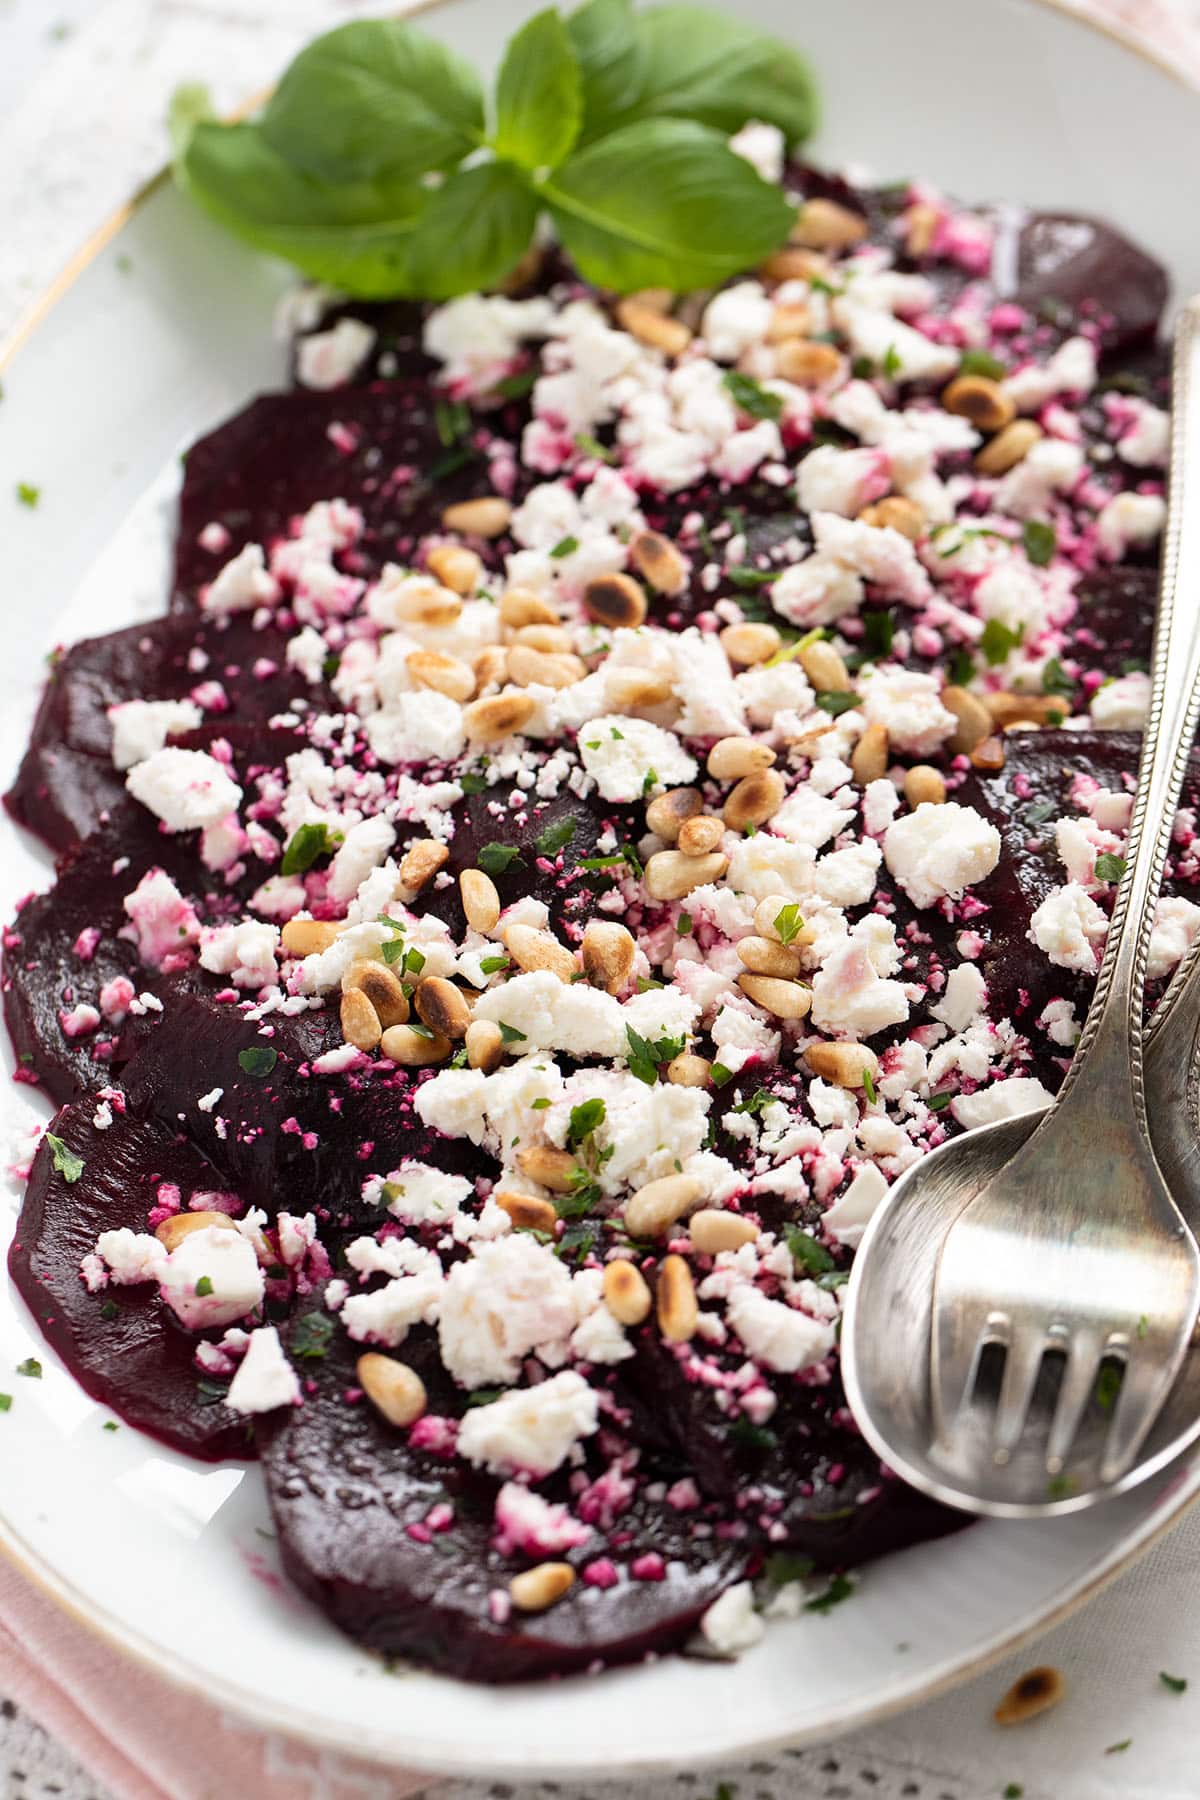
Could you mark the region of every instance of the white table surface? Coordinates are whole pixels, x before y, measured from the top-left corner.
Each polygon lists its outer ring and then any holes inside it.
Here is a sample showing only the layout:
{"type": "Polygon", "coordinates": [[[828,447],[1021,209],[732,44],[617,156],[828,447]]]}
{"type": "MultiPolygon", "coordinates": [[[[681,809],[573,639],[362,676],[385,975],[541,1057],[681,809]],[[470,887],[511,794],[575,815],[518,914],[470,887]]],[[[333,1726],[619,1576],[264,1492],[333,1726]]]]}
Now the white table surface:
{"type": "MultiPolygon", "coordinates": [[[[796,1752],[743,1768],[695,1775],[682,1766],[677,1777],[642,1790],[642,1800],[707,1800],[726,1786],[736,1800],[996,1800],[1014,1782],[1029,1800],[1189,1800],[1200,1795],[1200,1514],[1196,1515],[1075,1619],[951,1696],[821,1750],[796,1752]],[[994,1704],[1015,1676],[1038,1661],[1059,1667],[1068,1678],[1068,1699],[1039,1722],[1008,1732],[990,1723],[994,1704]],[[1164,1669],[1191,1679],[1187,1694],[1173,1695],[1158,1679],[1164,1669]],[[1131,1736],[1129,1749],[1104,1753],[1131,1736]]],[[[93,230],[164,160],[164,102],[178,80],[206,79],[221,106],[232,106],[267,83],[305,39],[335,23],[384,10],[379,0],[0,0],[0,342],[93,230]]],[[[33,1721],[4,1700],[0,1668],[0,1800],[110,1800],[92,1779],[33,1721]]],[[[1200,59],[1200,0],[1105,0],[1130,23],[1168,33],[1200,59]]],[[[613,1799],[599,1772],[587,1789],[452,1784],[437,1791],[446,1800],[613,1799]]],[[[198,1777],[186,1800],[204,1800],[209,1791],[198,1777]]]]}

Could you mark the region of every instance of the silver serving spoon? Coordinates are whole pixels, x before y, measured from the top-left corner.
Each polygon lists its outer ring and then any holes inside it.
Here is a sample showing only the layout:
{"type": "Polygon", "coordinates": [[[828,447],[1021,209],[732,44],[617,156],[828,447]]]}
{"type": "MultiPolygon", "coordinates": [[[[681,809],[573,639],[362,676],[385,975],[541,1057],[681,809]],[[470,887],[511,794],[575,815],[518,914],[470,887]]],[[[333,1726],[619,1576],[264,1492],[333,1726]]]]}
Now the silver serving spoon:
{"type": "Polygon", "coordinates": [[[1181,532],[1187,500],[1200,482],[1200,296],[1182,308],[1175,336],[1170,502],[1154,653],[1152,696],[1122,878],[1092,1005],[1067,1078],[1053,1107],[950,1140],[902,1175],[871,1222],[855,1260],[843,1323],[842,1356],[848,1399],[864,1434],[889,1465],[915,1486],[952,1505],[1003,1517],[1077,1510],[1147,1478],[1200,1430],[1200,1372],[1184,1366],[1200,1299],[1200,1254],[1167,1183],[1200,1197],[1200,1165],[1181,1106],[1200,1014],[1200,981],[1177,979],[1154,1019],[1163,1048],[1143,1069],[1142,992],[1153,912],[1200,707],[1200,531],[1181,532]],[[1164,1084],[1151,1109],[1159,1124],[1152,1151],[1145,1096],[1150,1075],[1164,1084]]]}

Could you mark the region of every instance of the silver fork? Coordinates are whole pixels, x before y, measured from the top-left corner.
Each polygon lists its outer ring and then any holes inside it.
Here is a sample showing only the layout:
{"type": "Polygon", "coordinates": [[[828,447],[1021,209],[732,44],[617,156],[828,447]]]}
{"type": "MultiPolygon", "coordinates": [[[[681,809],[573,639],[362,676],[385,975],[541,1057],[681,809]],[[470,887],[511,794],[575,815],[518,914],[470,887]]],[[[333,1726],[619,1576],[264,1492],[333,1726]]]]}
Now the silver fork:
{"type": "Polygon", "coordinates": [[[1186,508],[1200,506],[1200,295],[1182,308],[1175,339],[1169,514],[1153,661],[1153,687],[1125,862],[1092,1007],[1060,1096],[1026,1144],[990,1177],[950,1227],[935,1269],[931,1358],[935,1456],[986,1509],[1046,1499],[1047,1471],[1067,1491],[1112,1483],[1131,1465],[1185,1357],[1200,1300],[1200,1256],[1167,1187],[1149,1141],[1142,1063],[1142,1006],[1149,937],[1178,801],[1200,709],[1200,516],[1183,532],[1186,508]],[[1076,1440],[1106,1360],[1120,1383],[1110,1421],[1089,1424],[1088,1445],[1076,1440]],[[1062,1377],[1036,1455],[1031,1451],[1031,1400],[1048,1392],[1048,1355],[1062,1377]],[[995,1402],[977,1380],[989,1363],[1003,1360],[995,1402]]]}

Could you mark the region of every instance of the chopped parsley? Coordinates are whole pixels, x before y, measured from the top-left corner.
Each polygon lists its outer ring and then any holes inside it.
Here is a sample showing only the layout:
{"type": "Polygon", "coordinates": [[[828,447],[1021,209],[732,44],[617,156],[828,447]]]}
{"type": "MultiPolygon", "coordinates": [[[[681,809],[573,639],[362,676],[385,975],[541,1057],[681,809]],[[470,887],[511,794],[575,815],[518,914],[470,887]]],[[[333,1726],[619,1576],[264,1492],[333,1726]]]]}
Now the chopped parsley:
{"type": "Polygon", "coordinates": [[[960,363],[960,374],[970,374],[982,376],[995,380],[1001,379],[1006,373],[1006,367],[1001,361],[985,350],[970,348],[963,352],[960,363]]]}
{"type": "Polygon", "coordinates": [[[1123,878],[1126,867],[1126,858],[1109,852],[1104,852],[1097,856],[1095,864],[1095,874],[1098,880],[1105,882],[1118,882],[1123,878]]]}
{"type": "Polygon", "coordinates": [[[878,1100],[878,1095],[873,1075],[870,1069],[864,1065],[862,1073],[862,1084],[868,1102],[872,1105],[876,1104],[878,1100]]]}
{"type": "Polygon", "coordinates": [[[1132,1738],[1126,1738],[1110,1745],[1105,1748],[1104,1752],[1105,1756],[1123,1753],[1128,1750],[1132,1744],[1132,1738]]]}
{"type": "Polygon", "coordinates": [[[686,1040],[683,1036],[673,1037],[663,1037],[653,1042],[640,1035],[632,1026],[626,1026],[627,1052],[630,1073],[648,1086],[657,1083],[659,1066],[668,1063],[684,1051],[686,1040]]]}
{"type": "Polygon", "coordinates": [[[777,580],[782,572],[778,569],[760,570],[749,566],[739,565],[726,569],[725,578],[735,587],[741,589],[750,589],[771,584],[777,580]]]}
{"type": "Polygon", "coordinates": [[[505,1390],[499,1387],[495,1388],[483,1388],[474,1390],[468,1394],[465,1404],[469,1408],[474,1408],[489,1405],[501,1397],[505,1390]]]}
{"type": "Polygon", "coordinates": [[[42,1378],[43,1372],[41,1363],[35,1358],[29,1357],[16,1366],[16,1373],[21,1376],[38,1379],[42,1378]]]}
{"type": "Polygon", "coordinates": [[[28,508],[33,509],[38,506],[41,495],[41,489],[35,485],[22,481],[16,484],[16,497],[19,503],[28,508]]]}
{"type": "Polygon", "coordinates": [[[511,960],[507,955],[499,954],[481,959],[479,965],[480,971],[487,975],[501,972],[511,966],[511,960]]]}
{"type": "Polygon", "coordinates": [[[46,1131],[44,1140],[50,1148],[55,1171],[60,1174],[68,1185],[72,1185],[79,1180],[83,1173],[85,1165],[84,1160],[59,1137],[46,1131]]]}
{"type": "Polygon", "coordinates": [[[615,464],[618,458],[612,449],[604,445],[593,435],[586,433],[576,434],[574,442],[577,449],[586,456],[609,464],[615,464]]]}
{"type": "Polygon", "coordinates": [[[1042,692],[1048,695],[1069,697],[1074,693],[1075,682],[1066,674],[1060,659],[1056,657],[1050,657],[1042,669],[1042,692]]]}
{"type": "Polygon", "coordinates": [[[954,1095],[949,1091],[941,1091],[933,1094],[929,1097],[927,1104],[930,1110],[936,1112],[946,1109],[951,1103],[954,1095]]]}
{"type": "Polygon", "coordinates": [[[776,1447],[778,1440],[775,1432],[765,1427],[757,1425],[745,1415],[739,1415],[730,1426],[728,1436],[740,1448],[762,1451],[768,1451],[776,1447]]]}
{"type": "Polygon", "coordinates": [[[953,652],[947,664],[947,679],[950,685],[963,686],[971,679],[974,672],[974,664],[971,652],[962,646],[953,652]]]}
{"type": "Polygon", "coordinates": [[[766,1559],[763,1572],[766,1580],[774,1586],[780,1587],[805,1579],[812,1574],[814,1567],[813,1558],[802,1554],[787,1552],[777,1552],[766,1559]]]}
{"type": "Polygon", "coordinates": [[[783,413],[783,398],[762,386],[760,382],[735,370],[727,370],[723,377],[723,384],[739,410],[756,419],[778,422],[783,413]]]}
{"type": "Polygon", "coordinates": [[[488,785],[485,775],[476,771],[469,771],[458,777],[458,783],[465,795],[474,795],[485,791],[488,785]]]}
{"type": "Polygon", "coordinates": [[[574,1106],[571,1111],[566,1138],[567,1148],[574,1150],[593,1134],[606,1119],[606,1104],[603,1098],[593,1097],[574,1106]]]}
{"type": "Polygon", "coordinates": [[[278,1060],[278,1052],[272,1045],[252,1045],[239,1052],[238,1061],[241,1068],[246,1074],[256,1078],[264,1078],[273,1071],[278,1060]]]}
{"type": "Polygon", "coordinates": [[[833,717],[837,717],[857,707],[859,703],[858,698],[853,692],[837,691],[822,691],[815,694],[815,705],[833,717]]]}
{"type": "Polygon", "coordinates": [[[784,1226],[784,1238],[798,1268],[810,1275],[820,1275],[834,1269],[834,1260],[830,1252],[811,1235],[797,1225],[784,1226]]]}
{"type": "Polygon", "coordinates": [[[537,377],[538,370],[531,368],[517,372],[503,378],[494,385],[491,391],[501,399],[518,399],[524,397],[530,393],[537,377]]]}
{"type": "Polygon", "coordinates": [[[477,856],[478,866],[490,876],[502,875],[511,869],[520,869],[525,867],[518,848],[492,841],[482,847],[477,856]]]}
{"type": "Polygon", "coordinates": [[[327,1353],[334,1333],[334,1320],[327,1315],[314,1311],[301,1316],[292,1334],[289,1346],[291,1356],[306,1360],[322,1359],[327,1353]]]}
{"type": "Polygon", "coordinates": [[[557,542],[548,552],[550,558],[558,560],[565,559],[579,549],[579,540],[576,536],[568,535],[557,542]]]}
{"type": "Polygon", "coordinates": [[[989,665],[996,666],[1003,664],[1014,649],[1022,642],[1023,630],[1012,630],[997,618],[987,620],[980,639],[980,646],[989,665]]]}
{"type": "Polygon", "coordinates": [[[836,1606],[852,1596],[855,1591],[854,1583],[844,1574],[837,1574],[832,1579],[827,1589],[821,1594],[806,1603],[805,1610],[813,1613],[827,1614],[836,1606]]]}
{"type": "Polygon", "coordinates": [[[733,1071],[718,1061],[714,1061],[710,1066],[709,1077],[712,1084],[718,1088],[724,1086],[733,1076],[733,1071]]]}
{"type": "Polygon", "coordinates": [[[498,1022],[502,1040],[506,1043],[525,1041],[527,1035],[503,1021],[498,1022]]]}
{"type": "Polygon", "coordinates": [[[109,1297],[102,1304],[100,1310],[100,1318],[106,1322],[110,1322],[119,1315],[120,1309],[116,1302],[109,1297]]]}
{"type": "Polygon", "coordinates": [[[691,934],[693,927],[693,920],[689,913],[681,911],[678,915],[676,921],[676,931],[678,936],[687,936],[691,934]]]}
{"type": "Polygon", "coordinates": [[[209,1297],[213,1292],[213,1281],[207,1276],[201,1276],[196,1283],[194,1292],[197,1297],[209,1297]]]}
{"type": "Polygon", "coordinates": [[[888,379],[894,379],[902,370],[902,360],[894,345],[890,343],[882,361],[882,373],[888,379]]]}
{"type": "Polygon", "coordinates": [[[471,427],[471,414],[466,404],[460,401],[452,401],[439,397],[435,403],[435,422],[438,438],[444,448],[451,449],[460,443],[467,435],[471,427]]]}
{"type": "Polygon", "coordinates": [[[324,822],[301,825],[287,843],[280,865],[280,874],[287,876],[308,872],[321,856],[331,854],[343,840],[343,833],[331,831],[328,825],[324,822]]]}
{"type": "Polygon", "coordinates": [[[778,932],[781,943],[785,946],[790,946],[804,927],[804,920],[797,903],[791,901],[781,908],[774,921],[774,928],[778,932]]]}
{"type": "Polygon", "coordinates": [[[740,1101],[731,1109],[737,1113],[742,1113],[754,1116],[761,1112],[771,1101],[773,1097],[767,1089],[760,1087],[744,1101],[740,1101]]]}
{"type": "Polygon", "coordinates": [[[1044,801],[1036,803],[1028,808],[1024,816],[1027,824],[1036,827],[1046,822],[1055,814],[1057,807],[1053,801],[1044,801]]]}
{"type": "Polygon", "coordinates": [[[1181,1694],[1187,1690],[1188,1680],[1160,1670],[1159,1677],[1160,1683],[1172,1693],[1181,1694]]]}
{"type": "Polygon", "coordinates": [[[0,1413],[6,1413],[11,1410],[12,1404],[12,1397],[9,1393],[0,1392],[0,1413]]]}
{"type": "Polygon", "coordinates": [[[863,614],[864,633],[863,638],[863,648],[869,659],[876,660],[885,658],[892,653],[895,629],[895,614],[889,609],[863,614]]]}
{"type": "Polygon", "coordinates": [[[536,839],[536,848],[542,855],[552,856],[567,845],[575,835],[578,823],[577,816],[569,815],[547,825],[536,839]]]}
{"type": "Polygon", "coordinates": [[[1025,522],[1022,533],[1022,540],[1026,554],[1030,562],[1037,566],[1047,566],[1054,556],[1057,545],[1056,529],[1046,522],[1031,519],[1025,522]]]}

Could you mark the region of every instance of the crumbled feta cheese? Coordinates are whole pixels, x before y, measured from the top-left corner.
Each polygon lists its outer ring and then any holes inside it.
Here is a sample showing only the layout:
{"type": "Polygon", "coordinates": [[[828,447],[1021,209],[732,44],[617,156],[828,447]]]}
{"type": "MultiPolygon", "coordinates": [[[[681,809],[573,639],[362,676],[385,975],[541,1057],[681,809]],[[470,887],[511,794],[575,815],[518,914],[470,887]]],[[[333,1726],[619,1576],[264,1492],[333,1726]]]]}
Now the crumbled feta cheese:
{"type": "Polygon", "coordinates": [[[168,738],[197,727],[203,723],[203,712],[191,701],[156,701],[132,700],[107,708],[107,715],[113,727],[112,761],[115,768],[123,772],[162,749],[168,738]]]}
{"type": "Polygon", "coordinates": [[[565,1360],[568,1342],[577,1324],[572,1298],[570,1274],[551,1248],[520,1232],[477,1247],[471,1259],[454,1265],[447,1276],[439,1318],[439,1343],[445,1368],[464,1387],[473,1388],[517,1381],[524,1357],[535,1353],[555,1367],[565,1360]]]}
{"type": "Polygon", "coordinates": [[[201,591],[200,602],[202,612],[220,617],[239,611],[252,610],[260,606],[273,604],[279,595],[278,583],[267,573],[264,551],[259,544],[248,544],[222,568],[207,588],[201,591]]]}
{"type": "Polygon", "coordinates": [[[235,812],[241,801],[242,791],[220,762],[206,752],[168,747],[159,749],[128,771],[126,789],[165,824],[170,832],[187,831],[213,825],[235,812]]]}
{"type": "Polygon", "coordinates": [[[640,718],[611,714],[589,720],[580,727],[578,738],[579,755],[586,771],[596,780],[601,798],[616,803],[633,801],[655,787],[668,788],[690,782],[698,767],[674,733],[640,718]]]}
{"type": "Polygon", "coordinates": [[[301,1401],[300,1382],[295,1370],[284,1353],[276,1326],[257,1328],[250,1333],[244,1356],[230,1385],[224,1402],[230,1409],[242,1415],[253,1415],[268,1412],[285,1405],[298,1405],[301,1401]]]}
{"type": "Polygon", "coordinates": [[[158,1238],[145,1233],[137,1233],[125,1227],[100,1233],[96,1243],[95,1252],[107,1266],[114,1284],[130,1285],[152,1280],[158,1281],[166,1267],[168,1252],[158,1238]]]}
{"type": "Polygon", "coordinates": [[[941,746],[957,727],[957,720],[940,701],[941,682],[935,677],[907,669],[880,669],[864,679],[861,689],[862,710],[868,722],[883,725],[887,730],[890,747],[912,756],[928,756],[941,746]]]}
{"type": "Polygon", "coordinates": [[[912,813],[895,821],[888,829],[884,841],[886,867],[916,906],[923,909],[946,897],[960,899],[965,889],[985,879],[997,867],[1001,845],[1000,833],[975,808],[948,801],[940,805],[924,802],[912,813]]]}
{"type": "Polygon", "coordinates": [[[958,1095],[951,1104],[951,1110],[959,1123],[969,1129],[1040,1110],[1051,1105],[1053,1097],[1040,1081],[1034,1078],[1013,1076],[967,1095],[958,1095]]]}
{"type": "Polygon", "coordinates": [[[599,1423],[597,1395],[575,1371],[564,1371],[533,1387],[514,1389],[489,1404],[469,1409],[461,1421],[457,1442],[458,1452],[468,1461],[498,1474],[527,1473],[539,1479],[562,1466],[578,1442],[594,1433],[599,1423]]]}
{"type": "Polygon", "coordinates": [[[1142,671],[1134,671],[1104,683],[1093,695],[1089,705],[1090,720],[1099,729],[1124,730],[1142,730],[1148,714],[1151,694],[1151,683],[1148,674],[1142,671]]]}
{"type": "Polygon", "coordinates": [[[1094,973],[1097,967],[1097,950],[1107,933],[1108,918],[1087,892],[1079,884],[1069,883],[1052,891],[1033,913],[1027,936],[1055,965],[1085,973],[1094,973]]]}
{"type": "Polygon", "coordinates": [[[231,1324],[246,1317],[262,1302],[265,1280],[253,1244],[238,1231],[212,1226],[189,1233],[176,1245],[159,1276],[161,1295],[186,1328],[196,1330],[231,1324]]]}
{"type": "Polygon", "coordinates": [[[388,1175],[383,1194],[389,1212],[404,1223],[415,1226],[451,1222],[473,1191],[470,1181],[415,1160],[407,1159],[388,1175]]]}
{"type": "Polygon", "coordinates": [[[371,353],[377,341],[377,334],[374,328],[352,317],[343,317],[329,330],[308,335],[299,340],[296,351],[297,376],[301,385],[314,390],[328,390],[350,382],[371,353]]]}
{"type": "Polygon", "coordinates": [[[755,1610],[753,1583],[744,1581],[727,1588],[707,1609],[700,1620],[701,1634],[714,1651],[722,1657],[736,1657],[757,1643],[764,1636],[765,1624],[755,1610]]]}
{"type": "Polygon", "coordinates": [[[726,1303],[726,1318],[751,1356],[766,1367],[778,1372],[793,1373],[823,1360],[834,1347],[835,1338],[832,1325],[814,1319],[781,1301],[769,1299],[756,1288],[747,1284],[736,1287],[726,1303]]]}
{"type": "Polygon", "coordinates": [[[743,352],[764,341],[774,305],[759,281],[745,280],[721,289],[706,307],[701,324],[701,332],[710,354],[720,362],[736,362],[743,352]]]}
{"type": "Polygon", "coordinates": [[[873,1163],[864,1163],[856,1171],[848,1187],[822,1215],[821,1222],[828,1235],[844,1247],[857,1248],[868,1224],[887,1193],[887,1180],[873,1163]]]}
{"type": "Polygon", "coordinates": [[[986,983],[980,970],[971,963],[962,963],[950,971],[941,1001],[930,1008],[931,1015],[946,1025],[954,1033],[962,1032],[984,1012],[987,994],[986,983]]]}
{"type": "Polygon", "coordinates": [[[1144,546],[1154,542],[1162,533],[1166,520],[1166,501],[1161,495],[1136,493],[1125,491],[1106,503],[1097,517],[1097,539],[1102,549],[1115,561],[1123,556],[1128,548],[1144,546]]]}
{"type": "Polygon", "coordinates": [[[1200,907],[1183,897],[1163,897],[1158,902],[1149,945],[1146,975],[1149,980],[1161,979],[1169,975],[1188,952],[1200,928],[1200,907]]]}

